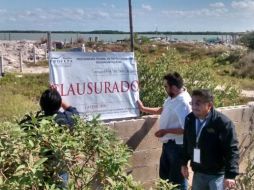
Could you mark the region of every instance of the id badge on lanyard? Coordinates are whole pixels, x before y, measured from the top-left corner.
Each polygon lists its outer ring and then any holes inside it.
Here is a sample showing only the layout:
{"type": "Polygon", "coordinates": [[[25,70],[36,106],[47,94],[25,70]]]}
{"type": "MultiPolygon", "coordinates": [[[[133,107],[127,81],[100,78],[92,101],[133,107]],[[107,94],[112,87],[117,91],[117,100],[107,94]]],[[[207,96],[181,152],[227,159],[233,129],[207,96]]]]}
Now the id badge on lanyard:
{"type": "Polygon", "coordinates": [[[193,157],[193,161],[197,163],[201,163],[200,160],[200,156],[201,158],[200,153],[200,149],[198,148],[194,148],[194,150],[193,155],[194,153],[193,157]]]}
{"type": "Polygon", "coordinates": [[[193,153],[193,161],[196,163],[201,163],[200,159],[201,157],[201,152],[199,148],[198,147],[198,142],[203,128],[205,124],[206,120],[205,120],[202,122],[201,123],[198,119],[196,122],[196,127],[197,125],[196,129],[197,133],[196,131],[196,148],[194,148],[193,153]],[[199,131],[198,129],[199,127],[199,131]]]}

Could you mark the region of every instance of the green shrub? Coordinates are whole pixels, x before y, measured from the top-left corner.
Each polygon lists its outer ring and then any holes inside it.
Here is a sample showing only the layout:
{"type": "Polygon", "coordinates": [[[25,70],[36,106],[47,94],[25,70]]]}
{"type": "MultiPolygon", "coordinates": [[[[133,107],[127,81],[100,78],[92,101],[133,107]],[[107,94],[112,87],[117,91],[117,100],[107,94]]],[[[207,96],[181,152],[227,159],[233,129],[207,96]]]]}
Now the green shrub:
{"type": "MultiPolygon", "coordinates": [[[[9,122],[0,123],[0,180],[0,189],[3,190],[15,189],[30,190],[30,189],[39,190],[43,189],[48,190],[62,189],[63,183],[58,174],[65,172],[69,174],[68,190],[77,190],[101,189],[110,190],[142,190],[143,188],[139,182],[135,182],[131,175],[126,174],[126,166],[131,153],[128,147],[121,142],[110,129],[104,126],[95,118],[91,121],[85,121],[79,118],[75,118],[75,127],[72,132],[66,127],[57,125],[54,121],[53,117],[38,119],[31,113],[31,121],[25,123],[20,126],[9,122]]],[[[160,179],[154,188],[161,189],[166,186],[169,190],[174,188],[170,183],[164,183],[160,179]]]]}
{"type": "Polygon", "coordinates": [[[235,70],[232,73],[233,76],[241,77],[245,78],[249,78],[254,79],[254,52],[249,52],[249,53],[240,59],[239,62],[235,63],[234,66],[235,70]]]}
{"type": "Polygon", "coordinates": [[[225,51],[225,52],[220,54],[220,55],[216,57],[215,62],[216,63],[220,65],[224,65],[236,63],[240,60],[245,53],[245,51],[241,50],[235,50],[233,51],[225,51]]]}
{"type": "Polygon", "coordinates": [[[165,92],[163,86],[163,77],[166,73],[176,71],[180,73],[183,77],[185,81],[185,85],[190,93],[193,89],[204,88],[208,88],[214,93],[215,97],[215,106],[223,106],[235,104],[239,103],[239,91],[237,87],[229,82],[218,80],[213,69],[213,59],[208,58],[194,61],[187,57],[182,57],[175,49],[171,49],[163,56],[162,56],[153,63],[149,63],[149,58],[141,54],[137,55],[139,77],[140,87],[140,95],[145,105],[154,107],[161,106],[165,97],[165,92]]]}
{"type": "Polygon", "coordinates": [[[247,32],[245,35],[241,36],[240,41],[242,43],[246,46],[251,49],[254,49],[254,32],[247,32]]]}
{"type": "Polygon", "coordinates": [[[150,42],[150,39],[148,37],[144,36],[140,36],[140,39],[142,44],[146,44],[150,42]]]}
{"type": "Polygon", "coordinates": [[[254,189],[254,159],[250,159],[249,157],[246,169],[246,171],[238,176],[236,180],[237,184],[237,189],[240,190],[249,190],[254,189]]]}
{"type": "Polygon", "coordinates": [[[1,159],[0,166],[1,170],[0,177],[0,189],[4,190],[11,189],[56,189],[60,187],[62,183],[58,175],[60,172],[68,172],[70,177],[68,187],[68,189],[92,189],[95,185],[104,189],[138,189],[141,187],[139,183],[134,182],[133,179],[125,174],[125,167],[130,155],[130,151],[127,146],[121,143],[112,132],[106,127],[101,125],[96,118],[91,121],[84,121],[77,118],[76,121],[75,130],[71,132],[66,128],[60,127],[54,122],[52,118],[47,118],[39,120],[32,116],[31,122],[23,124],[21,128],[31,128],[24,132],[18,125],[9,123],[1,123],[0,130],[1,137],[0,148],[1,159]]]}
{"type": "Polygon", "coordinates": [[[172,189],[170,190],[175,190],[179,189],[178,186],[179,185],[174,185],[168,182],[168,180],[164,180],[160,179],[157,181],[156,182],[156,188],[154,189],[159,190],[167,190],[172,189]]]}

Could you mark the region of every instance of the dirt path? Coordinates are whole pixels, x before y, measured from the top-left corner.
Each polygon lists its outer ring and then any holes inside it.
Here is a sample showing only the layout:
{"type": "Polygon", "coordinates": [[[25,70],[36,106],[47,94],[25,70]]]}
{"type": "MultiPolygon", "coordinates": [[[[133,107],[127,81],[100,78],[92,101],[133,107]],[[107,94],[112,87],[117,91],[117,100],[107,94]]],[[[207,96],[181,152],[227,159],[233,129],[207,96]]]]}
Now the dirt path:
{"type": "Polygon", "coordinates": [[[47,67],[41,67],[37,66],[39,67],[29,67],[23,68],[23,73],[34,73],[32,74],[39,73],[37,74],[44,73],[49,73],[49,68],[47,67]]]}
{"type": "Polygon", "coordinates": [[[241,95],[247,97],[254,97],[254,91],[252,90],[242,90],[241,95]]]}

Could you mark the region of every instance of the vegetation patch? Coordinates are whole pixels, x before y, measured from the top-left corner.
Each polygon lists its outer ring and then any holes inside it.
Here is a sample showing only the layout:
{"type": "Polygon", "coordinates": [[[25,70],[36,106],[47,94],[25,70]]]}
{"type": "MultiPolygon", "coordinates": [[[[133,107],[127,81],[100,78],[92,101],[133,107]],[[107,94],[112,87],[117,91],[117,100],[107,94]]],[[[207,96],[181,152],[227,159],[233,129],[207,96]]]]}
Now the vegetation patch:
{"type": "Polygon", "coordinates": [[[176,71],[180,73],[183,77],[185,81],[185,85],[190,93],[194,89],[202,88],[206,88],[210,89],[214,93],[215,99],[215,105],[218,107],[222,106],[226,106],[234,104],[239,104],[240,100],[239,96],[240,94],[239,88],[234,84],[229,81],[218,79],[216,76],[216,74],[212,68],[214,65],[214,59],[208,58],[198,59],[194,61],[189,57],[184,57],[176,50],[171,48],[166,54],[158,59],[152,64],[147,64],[149,57],[141,55],[137,56],[138,62],[138,67],[140,87],[140,95],[143,100],[145,105],[158,107],[162,105],[165,98],[165,92],[163,87],[162,82],[163,77],[166,73],[176,71]]]}
{"type": "Polygon", "coordinates": [[[249,53],[242,57],[239,61],[234,64],[234,68],[235,68],[231,75],[244,78],[249,78],[254,79],[254,52],[249,52],[249,53]]]}
{"type": "Polygon", "coordinates": [[[31,111],[34,111],[38,109],[38,102],[40,95],[48,86],[48,74],[29,74],[23,75],[11,74],[7,74],[0,79],[0,121],[13,121],[18,118],[31,111]]]}
{"type": "MultiPolygon", "coordinates": [[[[0,148],[1,160],[0,165],[1,169],[0,178],[0,189],[4,190],[15,189],[20,189],[24,190],[37,189],[54,190],[66,188],[70,190],[85,190],[94,189],[117,190],[142,190],[143,188],[139,182],[135,182],[131,175],[127,175],[126,171],[128,160],[131,155],[131,150],[117,138],[113,131],[102,125],[96,117],[91,121],[85,121],[79,118],[75,118],[75,125],[74,130],[70,131],[68,127],[62,126],[58,126],[54,121],[54,117],[50,117],[41,119],[37,119],[34,115],[30,115],[31,121],[19,125],[7,122],[0,124],[0,148]],[[62,175],[65,175],[68,180],[64,182],[62,175]]],[[[176,187],[161,180],[155,186],[156,189],[163,189],[166,187],[170,190],[176,187]]]]}

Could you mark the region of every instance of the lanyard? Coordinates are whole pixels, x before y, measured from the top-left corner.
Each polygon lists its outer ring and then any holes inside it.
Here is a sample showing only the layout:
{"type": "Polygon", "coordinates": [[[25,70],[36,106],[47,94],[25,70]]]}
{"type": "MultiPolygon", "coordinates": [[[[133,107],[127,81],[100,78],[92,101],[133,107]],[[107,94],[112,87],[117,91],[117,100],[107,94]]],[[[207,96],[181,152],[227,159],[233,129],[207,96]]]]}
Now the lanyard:
{"type": "Polygon", "coordinates": [[[202,121],[200,121],[197,117],[196,122],[196,145],[198,145],[198,143],[202,130],[206,123],[206,119],[202,121]]]}

